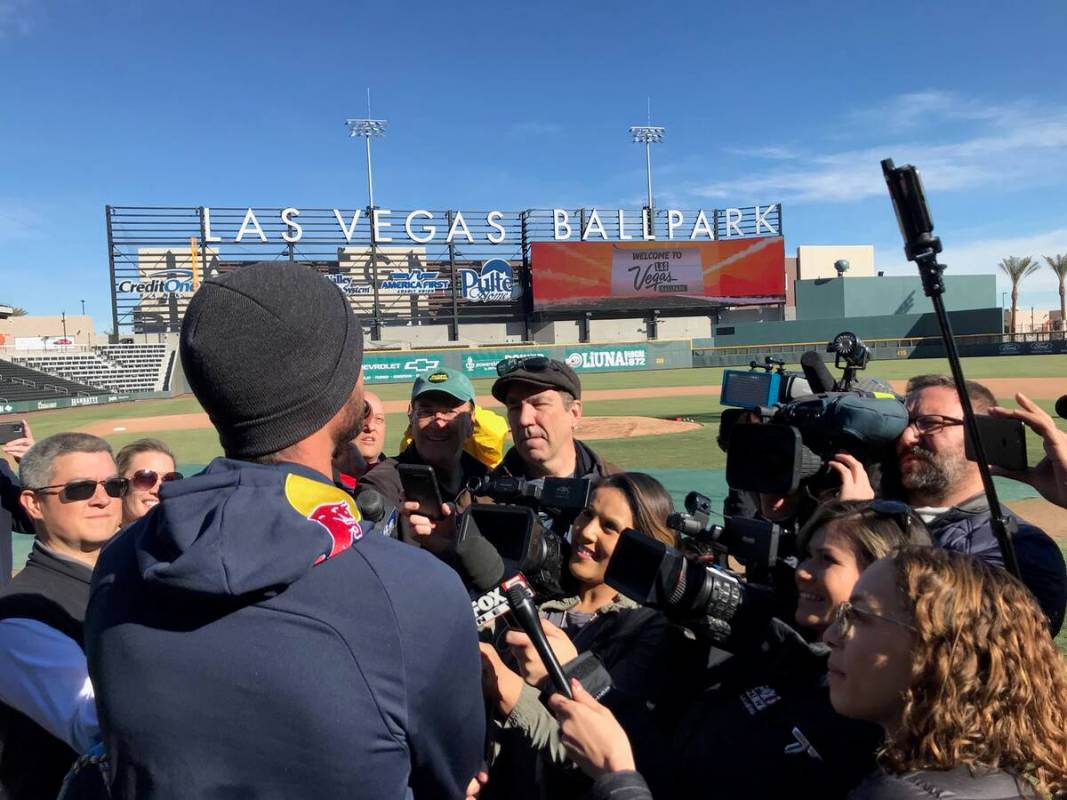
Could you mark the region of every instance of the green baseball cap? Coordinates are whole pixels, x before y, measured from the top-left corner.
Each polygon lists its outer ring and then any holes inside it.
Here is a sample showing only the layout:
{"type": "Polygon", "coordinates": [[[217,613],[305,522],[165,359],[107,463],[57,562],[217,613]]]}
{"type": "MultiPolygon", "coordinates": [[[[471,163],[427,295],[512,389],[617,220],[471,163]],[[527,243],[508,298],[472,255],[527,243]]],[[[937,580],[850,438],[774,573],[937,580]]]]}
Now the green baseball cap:
{"type": "Polygon", "coordinates": [[[413,400],[423,395],[433,392],[441,392],[449,395],[462,402],[475,402],[475,395],[473,387],[469,379],[463,372],[447,368],[439,368],[418,377],[414,383],[411,398],[413,400]]]}

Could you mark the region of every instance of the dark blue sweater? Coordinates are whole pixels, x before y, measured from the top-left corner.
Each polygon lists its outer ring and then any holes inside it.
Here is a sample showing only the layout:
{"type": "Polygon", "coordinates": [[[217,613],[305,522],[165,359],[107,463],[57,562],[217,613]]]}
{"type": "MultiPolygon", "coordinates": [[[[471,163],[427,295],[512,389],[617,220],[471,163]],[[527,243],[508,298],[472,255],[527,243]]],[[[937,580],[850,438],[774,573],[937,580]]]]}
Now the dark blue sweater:
{"type": "Polygon", "coordinates": [[[481,763],[484,745],[484,716],[476,635],[469,599],[457,575],[429,554],[354,525],[358,515],[351,497],[314,471],[291,464],[265,466],[217,458],[202,475],[163,486],[160,505],[114,540],[103,552],[95,572],[86,625],[86,647],[105,740],[115,771],[114,794],[118,798],[225,797],[403,798],[410,786],[416,797],[459,798],[481,763]]]}

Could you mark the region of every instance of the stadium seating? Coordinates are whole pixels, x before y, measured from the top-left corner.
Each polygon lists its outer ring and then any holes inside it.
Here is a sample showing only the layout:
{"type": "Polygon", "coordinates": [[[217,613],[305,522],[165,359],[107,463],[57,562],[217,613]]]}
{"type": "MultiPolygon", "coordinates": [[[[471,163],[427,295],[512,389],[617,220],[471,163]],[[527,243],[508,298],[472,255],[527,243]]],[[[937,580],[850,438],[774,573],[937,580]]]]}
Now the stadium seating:
{"type": "Polygon", "coordinates": [[[162,344],[124,344],[100,346],[88,351],[67,352],[53,351],[16,356],[12,360],[21,365],[53,375],[57,375],[69,380],[102,388],[108,391],[125,393],[162,390],[167,375],[168,347],[162,344]]]}
{"type": "Polygon", "coordinates": [[[7,402],[53,399],[61,397],[99,395],[107,390],[58,377],[4,360],[0,360],[0,401],[7,402]]]}

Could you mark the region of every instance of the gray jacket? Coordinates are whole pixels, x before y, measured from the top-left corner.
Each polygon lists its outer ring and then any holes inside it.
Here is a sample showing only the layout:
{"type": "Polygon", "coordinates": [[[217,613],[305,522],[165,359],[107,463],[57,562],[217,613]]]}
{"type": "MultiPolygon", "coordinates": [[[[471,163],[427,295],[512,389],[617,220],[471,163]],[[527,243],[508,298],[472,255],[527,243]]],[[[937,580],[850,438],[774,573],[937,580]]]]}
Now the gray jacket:
{"type": "MultiPolygon", "coordinates": [[[[1006,515],[1017,522],[1018,528],[1013,541],[1023,583],[1030,589],[1049,620],[1051,630],[1054,636],[1062,627],[1067,606],[1067,570],[1062,553],[1054,541],[1043,531],[1006,511],[1006,515]]],[[[998,566],[1004,566],[1004,561],[993,529],[987,498],[982,493],[939,515],[928,526],[938,545],[945,549],[965,553],[998,566]]]]}

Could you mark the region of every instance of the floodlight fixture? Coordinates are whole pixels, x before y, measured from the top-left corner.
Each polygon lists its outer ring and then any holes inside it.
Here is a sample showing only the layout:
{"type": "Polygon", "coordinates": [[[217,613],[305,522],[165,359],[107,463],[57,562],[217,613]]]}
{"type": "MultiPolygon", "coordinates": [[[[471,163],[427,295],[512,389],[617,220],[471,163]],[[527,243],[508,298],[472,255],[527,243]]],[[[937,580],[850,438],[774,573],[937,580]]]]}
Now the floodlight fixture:
{"type": "Polygon", "coordinates": [[[657,126],[631,126],[629,130],[634,143],[662,143],[666,128],[657,126]]]}
{"type": "MultiPolygon", "coordinates": [[[[374,209],[372,159],[371,152],[371,138],[383,138],[389,121],[383,119],[363,118],[351,118],[346,120],[346,124],[349,130],[349,136],[355,138],[364,138],[366,142],[366,153],[369,208],[374,209]]],[[[368,91],[368,112],[369,110],[369,89],[368,91]]]]}
{"type": "Polygon", "coordinates": [[[662,143],[666,128],[659,126],[654,126],[650,124],[642,126],[630,126],[629,131],[634,143],[644,144],[646,152],[647,205],[649,217],[650,229],[654,230],[654,208],[652,182],[652,173],[650,147],[651,143],[662,143]]]}

